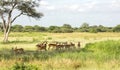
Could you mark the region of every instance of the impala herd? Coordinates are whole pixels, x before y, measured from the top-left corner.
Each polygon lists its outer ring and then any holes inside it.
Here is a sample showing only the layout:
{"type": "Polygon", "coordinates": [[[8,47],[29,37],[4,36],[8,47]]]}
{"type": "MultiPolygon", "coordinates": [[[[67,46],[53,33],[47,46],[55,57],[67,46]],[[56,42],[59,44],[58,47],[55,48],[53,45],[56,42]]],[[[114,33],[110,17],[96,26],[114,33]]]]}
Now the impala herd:
{"type": "MultiPolygon", "coordinates": [[[[42,50],[46,51],[52,49],[60,50],[65,49],[71,49],[69,48],[73,49],[71,48],[77,48],[75,47],[80,48],[81,46],[80,42],[77,42],[76,44],[72,42],[60,42],[56,41],[54,42],[48,43],[48,41],[44,41],[40,43],[39,43],[36,45],[37,49],[37,51],[44,51],[42,50]]],[[[24,53],[24,49],[23,48],[19,48],[15,47],[16,48],[12,48],[12,51],[17,54],[21,54],[24,53]]]]}
{"type": "MultiPolygon", "coordinates": [[[[56,42],[49,43],[46,41],[43,42],[36,45],[37,49],[37,51],[42,50],[46,50],[44,51],[49,50],[52,48],[53,49],[59,50],[72,48],[76,48],[75,45],[75,43],[69,42],[60,42],[54,41],[56,42]],[[47,48],[48,48],[48,49],[47,50],[47,48]]],[[[79,48],[80,48],[80,42],[78,42],[76,46],[79,48]]]]}

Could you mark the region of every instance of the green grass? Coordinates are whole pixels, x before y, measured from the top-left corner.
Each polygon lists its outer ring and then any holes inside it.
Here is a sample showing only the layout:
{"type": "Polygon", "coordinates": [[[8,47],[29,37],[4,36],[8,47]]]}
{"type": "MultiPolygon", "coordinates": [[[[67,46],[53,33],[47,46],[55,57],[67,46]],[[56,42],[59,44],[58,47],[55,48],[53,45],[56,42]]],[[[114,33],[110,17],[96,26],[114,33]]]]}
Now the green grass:
{"type": "Polygon", "coordinates": [[[87,44],[85,48],[86,50],[90,50],[90,51],[94,52],[94,58],[101,61],[105,61],[114,60],[112,59],[116,60],[120,60],[120,41],[107,40],[109,41],[104,41],[96,43],[91,44],[87,44]]]}
{"type": "MultiPolygon", "coordinates": [[[[100,67],[100,70],[104,69],[107,70],[107,69],[111,70],[114,69],[118,69],[119,70],[120,62],[120,41],[116,41],[110,40],[107,41],[98,42],[94,43],[90,43],[85,46],[85,48],[79,49],[60,50],[46,51],[37,52],[35,51],[26,51],[25,54],[23,54],[17,55],[13,53],[8,49],[4,49],[4,48],[0,51],[1,55],[0,56],[0,61],[6,61],[15,60],[18,62],[20,61],[20,63],[23,62],[21,63],[30,64],[32,60],[33,61],[32,64],[33,66],[36,65],[35,61],[42,62],[40,63],[44,63],[46,64],[41,64],[40,68],[41,67],[43,67],[43,69],[41,70],[45,69],[47,69],[45,70],[50,69],[50,70],[59,68],[60,70],[63,69],[61,70],[72,69],[70,70],[75,69],[81,70],[80,69],[84,70],[88,70],[85,68],[95,69],[90,67],[92,67],[96,66],[95,68],[99,69],[100,67]],[[110,65],[108,64],[112,62],[112,63],[114,64],[110,65]],[[111,69],[108,68],[113,68],[111,69]],[[18,61],[16,60],[20,60],[18,61]],[[65,64],[62,64],[63,63],[65,64]]],[[[37,64],[39,64],[38,62],[37,64]]],[[[12,67],[14,67],[13,65],[12,67]]],[[[39,66],[37,67],[39,68],[39,66]]]]}
{"type": "Polygon", "coordinates": [[[14,64],[12,68],[9,69],[12,70],[39,70],[38,67],[34,66],[29,64],[30,65],[23,63],[15,63],[15,66],[14,64]]]}
{"type": "Polygon", "coordinates": [[[120,70],[120,36],[119,38],[120,33],[96,33],[98,34],[92,33],[70,33],[72,34],[66,33],[39,33],[35,32],[29,33],[19,33],[15,32],[17,33],[11,33],[10,35],[9,42],[7,43],[3,43],[2,40],[2,34],[0,34],[1,38],[0,36],[0,69],[3,70],[14,70],[18,67],[19,68],[28,68],[33,69],[37,68],[39,70],[120,70]],[[79,41],[81,42],[82,47],[81,49],[75,48],[77,49],[59,50],[54,50],[42,51],[36,52],[36,48],[35,45],[40,42],[44,41],[45,40],[49,41],[47,42],[56,41],[71,41],[75,43],[79,41]],[[11,51],[11,47],[17,47],[15,46],[24,48],[25,52],[24,54],[16,54],[11,51]],[[31,66],[32,68],[29,67],[31,66]]]}

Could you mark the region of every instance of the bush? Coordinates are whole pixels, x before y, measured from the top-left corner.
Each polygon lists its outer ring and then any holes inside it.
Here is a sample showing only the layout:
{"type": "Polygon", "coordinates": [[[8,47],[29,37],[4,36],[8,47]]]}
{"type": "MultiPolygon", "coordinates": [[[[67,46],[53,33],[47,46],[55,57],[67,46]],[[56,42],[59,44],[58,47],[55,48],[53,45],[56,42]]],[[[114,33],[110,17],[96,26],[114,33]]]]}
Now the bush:
{"type": "Polygon", "coordinates": [[[90,43],[86,45],[85,49],[88,50],[93,51],[95,56],[95,58],[101,58],[103,60],[104,59],[108,60],[109,59],[120,59],[120,41],[115,41],[110,40],[106,41],[98,42],[91,44],[90,43]]]}
{"type": "Polygon", "coordinates": [[[23,63],[15,63],[15,65],[12,65],[14,66],[10,69],[13,70],[38,70],[38,67],[32,65],[28,65],[22,62],[23,63]]]}
{"type": "Polygon", "coordinates": [[[120,32],[120,25],[118,25],[114,27],[113,30],[115,32],[120,32]]]}

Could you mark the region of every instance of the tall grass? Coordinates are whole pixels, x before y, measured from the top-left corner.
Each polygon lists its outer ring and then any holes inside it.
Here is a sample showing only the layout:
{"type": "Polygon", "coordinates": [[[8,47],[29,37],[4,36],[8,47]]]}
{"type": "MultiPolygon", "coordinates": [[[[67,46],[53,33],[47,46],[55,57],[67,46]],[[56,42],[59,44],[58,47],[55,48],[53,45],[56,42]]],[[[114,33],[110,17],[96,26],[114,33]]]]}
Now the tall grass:
{"type": "Polygon", "coordinates": [[[107,41],[104,41],[91,44],[87,44],[85,48],[87,50],[93,51],[96,59],[105,60],[106,61],[110,59],[120,59],[120,41],[116,41],[111,40],[107,41]]]}
{"type": "Polygon", "coordinates": [[[12,70],[38,70],[38,67],[28,64],[26,64],[22,62],[23,63],[15,63],[15,65],[11,66],[13,67],[8,69],[12,70]]]}
{"type": "Polygon", "coordinates": [[[120,70],[120,39],[119,41],[120,37],[119,38],[120,33],[96,33],[98,34],[92,33],[70,33],[72,34],[67,33],[61,34],[63,33],[38,33],[34,32],[30,33],[19,33],[15,32],[17,33],[10,33],[10,36],[9,40],[11,40],[7,43],[2,43],[2,34],[0,34],[1,38],[0,36],[0,70],[9,70],[18,67],[16,66],[20,67],[23,65],[23,67],[30,68],[29,66],[32,66],[34,69],[34,67],[40,70],[120,70]],[[42,51],[36,52],[36,48],[35,45],[40,42],[45,40],[48,40],[48,42],[54,41],[72,41],[76,43],[76,42],[80,41],[82,46],[82,48],[81,49],[75,48],[77,49],[59,50],[54,50],[42,51]],[[15,46],[24,48],[25,49],[25,53],[23,54],[15,54],[11,51],[11,47],[15,47],[15,46]],[[14,64],[17,62],[19,64],[14,64]],[[106,41],[103,40],[108,40],[106,41]],[[7,68],[9,67],[10,69],[7,68]],[[24,64],[22,64],[23,62],[24,64]],[[102,42],[99,42],[100,41],[102,42]]]}
{"type": "MultiPolygon", "coordinates": [[[[5,49],[3,48],[0,52],[1,53],[0,56],[0,61],[4,61],[4,62],[6,61],[15,60],[15,62],[19,62],[19,61],[24,63],[27,64],[28,64],[32,63],[33,67],[40,64],[40,66],[38,66],[38,69],[45,70],[49,70],[47,69],[51,70],[58,69],[67,70],[65,69],[73,70],[77,70],[75,69],[82,70],[87,70],[87,68],[94,69],[106,70],[107,69],[111,70],[114,69],[119,70],[120,62],[120,41],[117,41],[110,40],[106,41],[98,42],[94,43],[90,43],[85,46],[85,48],[79,49],[60,50],[46,51],[37,52],[35,51],[27,51],[23,54],[16,54],[12,53],[9,49],[5,49]],[[113,63],[110,65],[108,64],[113,63]],[[41,66],[42,68],[42,69],[40,68],[41,66]],[[37,60],[37,64],[36,62],[37,60]],[[110,69],[111,68],[113,69],[110,69]]],[[[22,65],[20,64],[16,64],[13,66],[12,64],[12,68],[16,68],[17,66],[19,67],[22,65]]],[[[27,66],[25,65],[23,64],[23,66],[27,66]]],[[[28,66],[29,69],[29,64],[28,66]]],[[[7,67],[7,64],[6,65],[7,67]]]]}

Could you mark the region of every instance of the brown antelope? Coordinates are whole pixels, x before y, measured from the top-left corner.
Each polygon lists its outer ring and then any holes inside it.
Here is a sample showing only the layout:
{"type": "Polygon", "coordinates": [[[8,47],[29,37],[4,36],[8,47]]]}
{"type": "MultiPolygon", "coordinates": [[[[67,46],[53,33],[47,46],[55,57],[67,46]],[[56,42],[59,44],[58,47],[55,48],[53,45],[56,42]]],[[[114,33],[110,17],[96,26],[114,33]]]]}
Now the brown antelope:
{"type": "Polygon", "coordinates": [[[70,47],[74,48],[75,46],[75,44],[71,42],[70,43],[70,47]]]}
{"type": "Polygon", "coordinates": [[[70,44],[67,43],[69,42],[66,42],[63,44],[65,49],[69,49],[70,48],[70,44]]]}
{"type": "Polygon", "coordinates": [[[48,48],[49,50],[52,46],[52,48],[60,49],[64,48],[64,42],[58,42],[56,41],[53,43],[48,44],[48,48]]]}
{"type": "Polygon", "coordinates": [[[80,42],[79,41],[77,45],[78,47],[79,49],[81,45],[80,46],[80,42]]]}
{"type": "Polygon", "coordinates": [[[47,48],[46,50],[47,45],[47,41],[43,41],[41,44],[37,44],[36,47],[37,47],[37,51],[40,50],[45,50],[46,52],[47,48]]]}
{"type": "Polygon", "coordinates": [[[56,49],[60,49],[59,50],[63,49],[65,45],[63,44],[57,44],[56,47],[56,49]]]}
{"type": "Polygon", "coordinates": [[[45,50],[46,52],[46,48],[47,44],[37,44],[36,47],[37,47],[37,51],[40,50],[45,50]]]}
{"type": "Polygon", "coordinates": [[[66,44],[64,45],[65,49],[68,49],[72,46],[70,44],[66,44]]]}
{"type": "Polygon", "coordinates": [[[48,41],[44,41],[40,44],[47,44],[48,41]]]}
{"type": "Polygon", "coordinates": [[[21,54],[24,53],[24,49],[23,48],[19,48],[15,47],[16,48],[12,48],[12,51],[17,54],[21,54]]]}
{"type": "Polygon", "coordinates": [[[56,48],[57,46],[57,44],[53,44],[51,43],[49,44],[48,45],[48,49],[50,49],[52,47],[56,48]]]}

